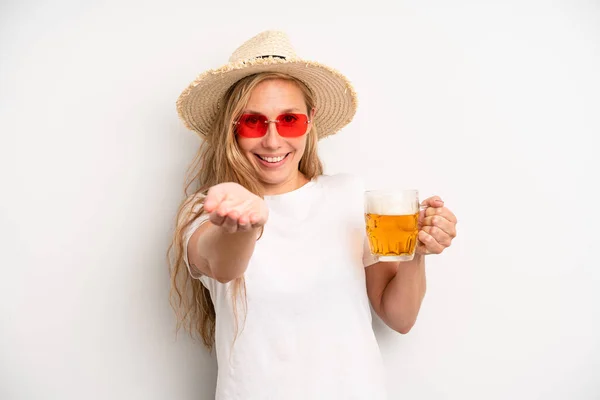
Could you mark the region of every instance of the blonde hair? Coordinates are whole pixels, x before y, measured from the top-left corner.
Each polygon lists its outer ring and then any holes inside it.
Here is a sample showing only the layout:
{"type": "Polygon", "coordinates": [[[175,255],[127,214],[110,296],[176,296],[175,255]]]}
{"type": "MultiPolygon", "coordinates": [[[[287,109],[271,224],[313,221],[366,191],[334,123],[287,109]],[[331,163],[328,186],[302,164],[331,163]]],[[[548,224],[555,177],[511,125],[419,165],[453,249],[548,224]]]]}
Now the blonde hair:
{"type": "MultiPolygon", "coordinates": [[[[211,129],[188,170],[184,191],[186,198],[180,206],[177,215],[177,223],[172,242],[168,250],[171,280],[170,301],[177,317],[177,332],[182,327],[194,337],[200,337],[207,348],[212,349],[215,339],[215,326],[216,314],[208,289],[197,279],[191,278],[184,261],[184,235],[191,223],[201,215],[204,196],[210,187],[223,182],[236,182],[258,196],[263,197],[263,188],[258,178],[254,167],[241,151],[236,140],[232,122],[239,117],[247,104],[255,87],[263,81],[279,79],[293,82],[303,93],[308,113],[315,108],[315,99],[309,88],[301,81],[284,73],[266,72],[245,77],[232,86],[225,94],[211,129]],[[188,194],[190,187],[194,182],[198,185],[194,193],[188,194]]],[[[322,174],[323,168],[317,152],[317,128],[314,123],[308,134],[305,150],[299,164],[299,171],[310,180],[322,174]]],[[[242,299],[245,306],[245,284],[244,277],[239,277],[233,283],[232,297],[234,314],[237,322],[237,304],[242,299]]]]}

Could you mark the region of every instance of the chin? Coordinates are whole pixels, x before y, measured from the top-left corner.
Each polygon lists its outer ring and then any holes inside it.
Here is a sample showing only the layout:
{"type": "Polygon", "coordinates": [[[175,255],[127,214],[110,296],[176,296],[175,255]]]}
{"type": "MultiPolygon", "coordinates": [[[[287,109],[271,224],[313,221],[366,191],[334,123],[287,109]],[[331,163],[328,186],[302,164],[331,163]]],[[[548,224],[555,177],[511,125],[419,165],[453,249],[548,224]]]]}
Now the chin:
{"type": "Polygon", "coordinates": [[[272,173],[261,173],[260,176],[260,180],[264,183],[271,185],[276,185],[281,184],[286,182],[290,174],[286,172],[286,173],[282,172],[272,173]]]}

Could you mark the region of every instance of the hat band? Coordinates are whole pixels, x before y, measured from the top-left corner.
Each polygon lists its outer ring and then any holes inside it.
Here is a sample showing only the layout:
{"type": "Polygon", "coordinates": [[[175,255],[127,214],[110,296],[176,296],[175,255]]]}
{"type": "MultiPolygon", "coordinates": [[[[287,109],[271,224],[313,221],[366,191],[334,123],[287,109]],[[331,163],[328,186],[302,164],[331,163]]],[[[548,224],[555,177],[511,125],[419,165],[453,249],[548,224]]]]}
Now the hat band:
{"type": "Polygon", "coordinates": [[[264,56],[259,56],[255,58],[264,58],[262,59],[271,57],[274,58],[279,58],[285,60],[286,58],[285,56],[275,55],[262,55],[264,56]]]}

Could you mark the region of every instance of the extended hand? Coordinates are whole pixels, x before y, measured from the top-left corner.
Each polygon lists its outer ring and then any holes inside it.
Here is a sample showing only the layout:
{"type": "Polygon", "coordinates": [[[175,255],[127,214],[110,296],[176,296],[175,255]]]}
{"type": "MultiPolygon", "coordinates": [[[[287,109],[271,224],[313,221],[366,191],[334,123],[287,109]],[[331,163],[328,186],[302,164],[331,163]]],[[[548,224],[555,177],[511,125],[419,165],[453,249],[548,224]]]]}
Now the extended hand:
{"type": "Polygon", "coordinates": [[[262,227],[266,222],[268,218],[268,209],[264,200],[246,189],[237,183],[229,182],[216,185],[210,188],[204,201],[204,209],[209,215],[210,221],[215,225],[220,226],[228,232],[232,233],[240,231],[248,231],[254,228],[262,227]]]}

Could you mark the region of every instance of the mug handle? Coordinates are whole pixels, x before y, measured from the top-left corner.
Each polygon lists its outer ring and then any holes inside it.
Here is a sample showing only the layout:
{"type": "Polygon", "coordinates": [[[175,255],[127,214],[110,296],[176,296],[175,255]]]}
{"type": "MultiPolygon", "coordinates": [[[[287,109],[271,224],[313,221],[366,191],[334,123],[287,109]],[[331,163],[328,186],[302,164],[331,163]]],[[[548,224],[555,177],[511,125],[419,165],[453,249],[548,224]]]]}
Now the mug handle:
{"type": "MultiPolygon", "coordinates": [[[[420,201],[419,202],[419,218],[418,227],[419,227],[418,231],[421,231],[421,222],[420,224],[421,217],[421,213],[423,213],[423,219],[425,216],[425,210],[431,206],[426,205],[422,205],[420,201]]],[[[418,243],[417,244],[417,248],[419,245],[424,246],[424,244],[417,238],[418,243]]],[[[426,250],[425,249],[425,253],[422,255],[426,255],[433,254],[426,250]]],[[[416,248],[415,251],[416,253],[416,248]]]]}

